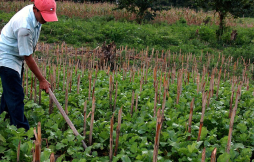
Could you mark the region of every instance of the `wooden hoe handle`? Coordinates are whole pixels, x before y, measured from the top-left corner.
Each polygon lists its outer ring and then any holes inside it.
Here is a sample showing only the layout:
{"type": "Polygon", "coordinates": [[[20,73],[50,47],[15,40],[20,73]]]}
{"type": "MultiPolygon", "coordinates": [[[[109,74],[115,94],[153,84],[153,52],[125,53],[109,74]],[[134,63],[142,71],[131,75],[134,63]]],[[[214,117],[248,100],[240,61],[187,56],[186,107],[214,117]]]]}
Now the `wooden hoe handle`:
{"type": "MultiPolygon", "coordinates": [[[[65,112],[58,101],[50,88],[49,89],[49,94],[53,101],[56,105],[62,115],[67,123],[74,133],[75,136],[78,136],[79,134],[78,132],[69,118],[66,114],[65,112]]],[[[82,139],[82,144],[84,149],[88,148],[87,147],[87,146],[83,140],[82,139]]]]}

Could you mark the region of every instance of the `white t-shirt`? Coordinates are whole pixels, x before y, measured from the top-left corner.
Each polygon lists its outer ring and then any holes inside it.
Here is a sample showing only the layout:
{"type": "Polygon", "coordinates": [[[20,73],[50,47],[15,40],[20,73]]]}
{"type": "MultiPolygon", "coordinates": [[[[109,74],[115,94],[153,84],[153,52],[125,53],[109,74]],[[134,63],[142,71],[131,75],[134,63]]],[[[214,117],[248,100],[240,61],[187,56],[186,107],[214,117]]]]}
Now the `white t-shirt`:
{"type": "Polygon", "coordinates": [[[33,4],[25,7],[15,14],[10,20],[4,27],[2,30],[0,37],[0,66],[4,66],[12,69],[16,71],[21,75],[21,70],[24,59],[24,56],[28,56],[32,54],[34,51],[39,38],[40,33],[41,29],[41,25],[36,19],[33,10],[33,4]]]}

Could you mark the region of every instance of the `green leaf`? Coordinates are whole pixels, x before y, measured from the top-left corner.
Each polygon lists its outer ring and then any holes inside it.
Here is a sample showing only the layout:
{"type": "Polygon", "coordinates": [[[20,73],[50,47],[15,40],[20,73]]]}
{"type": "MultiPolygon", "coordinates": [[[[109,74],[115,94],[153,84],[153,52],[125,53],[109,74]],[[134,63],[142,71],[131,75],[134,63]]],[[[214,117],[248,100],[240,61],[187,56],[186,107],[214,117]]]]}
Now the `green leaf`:
{"type": "Polygon", "coordinates": [[[224,136],[224,137],[220,139],[221,145],[224,147],[226,147],[228,140],[228,136],[224,136]]]}
{"type": "Polygon", "coordinates": [[[163,148],[164,147],[169,143],[165,142],[160,142],[160,144],[163,148]]]}
{"type": "Polygon", "coordinates": [[[41,154],[40,158],[41,162],[43,162],[47,160],[49,160],[50,155],[52,151],[50,150],[52,149],[45,148],[43,152],[41,154]]]}
{"type": "Polygon", "coordinates": [[[99,149],[100,148],[102,150],[104,148],[102,143],[93,143],[92,147],[94,148],[92,149],[99,149]]]}
{"type": "Polygon", "coordinates": [[[67,145],[65,145],[61,143],[57,143],[56,145],[56,149],[59,150],[62,148],[63,148],[67,145]]]}
{"type": "Polygon", "coordinates": [[[73,134],[69,134],[65,137],[69,140],[67,141],[72,141],[76,138],[75,137],[73,134]]]}
{"type": "Polygon", "coordinates": [[[171,141],[170,145],[176,148],[176,149],[180,148],[178,143],[177,142],[173,142],[171,141]]]}
{"type": "Polygon", "coordinates": [[[201,134],[201,140],[204,140],[206,137],[208,133],[208,131],[206,127],[202,127],[201,134]]]}
{"type": "Polygon", "coordinates": [[[202,141],[198,141],[200,142],[197,142],[196,148],[199,149],[200,145],[204,142],[202,141]]]}
{"type": "Polygon", "coordinates": [[[37,105],[37,104],[32,101],[30,101],[26,103],[25,106],[25,107],[30,108],[31,108],[37,105]]]}
{"type": "Polygon", "coordinates": [[[217,162],[225,162],[229,160],[230,159],[230,155],[228,153],[224,153],[222,154],[221,154],[217,160],[217,162]]]}
{"type": "Polygon", "coordinates": [[[188,145],[187,147],[189,152],[192,153],[196,148],[196,143],[191,144],[193,145],[188,145]]]}
{"type": "Polygon", "coordinates": [[[143,134],[147,131],[145,130],[141,129],[139,130],[138,131],[139,134],[143,134]]]}
{"type": "Polygon", "coordinates": [[[247,127],[246,124],[242,123],[240,123],[237,125],[237,129],[239,129],[241,133],[245,133],[247,131],[247,127]]]}
{"type": "Polygon", "coordinates": [[[233,148],[236,149],[240,148],[243,149],[245,148],[243,144],[241,143],[237,143],[233,145],[233,148]]]}
{"type": "Polygon", "coordinates": [[[126,155],[123,155],[121,158],[123,162],[131,162],[130,158],[126,155]]]}
{"type": "Polygon", "coordinates": [[[92,154],[95,158],[98,154],[97,151],[93,151],[92,154]]]}
{"type": "Polygon", "coordinates": [[[7,149],[5,147],[1,146],[0,147],[0,153],[5,153],[3,152],[7,149]]]}
{"type": "Polygon", "coordinates": [[[0,141],[4,142],[5,144],[6,140],[0,133],[0,141]]]}
{"type": "Polygon", "coordinates": [[[131,152],[136,153],[138,149],[137,146],[137,142],[134,142],[131,147],[130,150],[131,152]]]}
{"type": "Polygon", "coordinates": [[[21,151],[26,153],[29,147],[28,143],[24,143],[20,145],[20,149],[21,151]]]}
{"type": "Polygon", "coordinates": [[[30,128],[26,133],[26,134],[28,138],[32,138],[34,135],[33,128],[30,128]]]}
{"type": "Polygon", "coordinates": [[[78,141],[76,142],[80,142],[85,138],[83,136],[79,135],[77,136],[76,137],[78,141]]]}
{"type": "Polygon", "coordinates": [[[56,162],[62,162],[63,158],[65,158],[65,154],[62,154],[61,156],[57,158],[56,162]]]}

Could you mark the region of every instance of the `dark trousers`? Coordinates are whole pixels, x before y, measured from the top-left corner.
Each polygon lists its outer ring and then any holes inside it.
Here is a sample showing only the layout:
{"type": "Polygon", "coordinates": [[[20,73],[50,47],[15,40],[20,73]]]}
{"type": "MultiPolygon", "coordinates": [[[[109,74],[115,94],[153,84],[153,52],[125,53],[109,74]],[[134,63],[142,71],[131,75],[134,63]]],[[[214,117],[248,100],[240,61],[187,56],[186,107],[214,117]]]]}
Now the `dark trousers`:
{"type": "Polygon", "coordinates": [[[29,131],[29,124],[24,114],[24,93],[22,85],[22,76],[20,77],[19,73],[16,71],[12,69],[5,67],[1,66],[0,69],[0,76],[1,78],[3,91],[1,99],[0,114],[4,111],[7,111],[9,116],[10,116],[10,124],[13,125],[17,126],[17,128],[24,128],[29,131]]]}

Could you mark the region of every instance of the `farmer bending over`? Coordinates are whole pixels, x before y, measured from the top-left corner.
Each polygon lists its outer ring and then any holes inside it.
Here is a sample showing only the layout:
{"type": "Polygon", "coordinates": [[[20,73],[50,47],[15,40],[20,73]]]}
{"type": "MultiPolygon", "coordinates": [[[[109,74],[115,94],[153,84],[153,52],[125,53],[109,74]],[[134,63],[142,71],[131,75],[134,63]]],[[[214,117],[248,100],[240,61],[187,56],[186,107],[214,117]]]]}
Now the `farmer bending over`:
{"type": "Polygon", "coordinates": [[[37,65],[32,56],[39,38],[41,28],[42,24],[47,22],[58,21],[56,14],[56,4],[54,0],[35,0],[34,4],[29,5],[25,7],[15,14],[5,26],[2,30],[0,37],[0,76],[1,78],[3,91],[1,99],[0,114],[4,111],[7,111],[10,117],[10,124],[17,126],[18,129],[22,127],[29,131],[29,124],[24,114],[24,93],[22,85],[22,79],[24,68],[24,59],[31,71],[32,71],[39,81],[39,85],[40,89],[45,90],[48,94],[48,90],[51,86],[49,82],[43,77],[37,65]]]}

